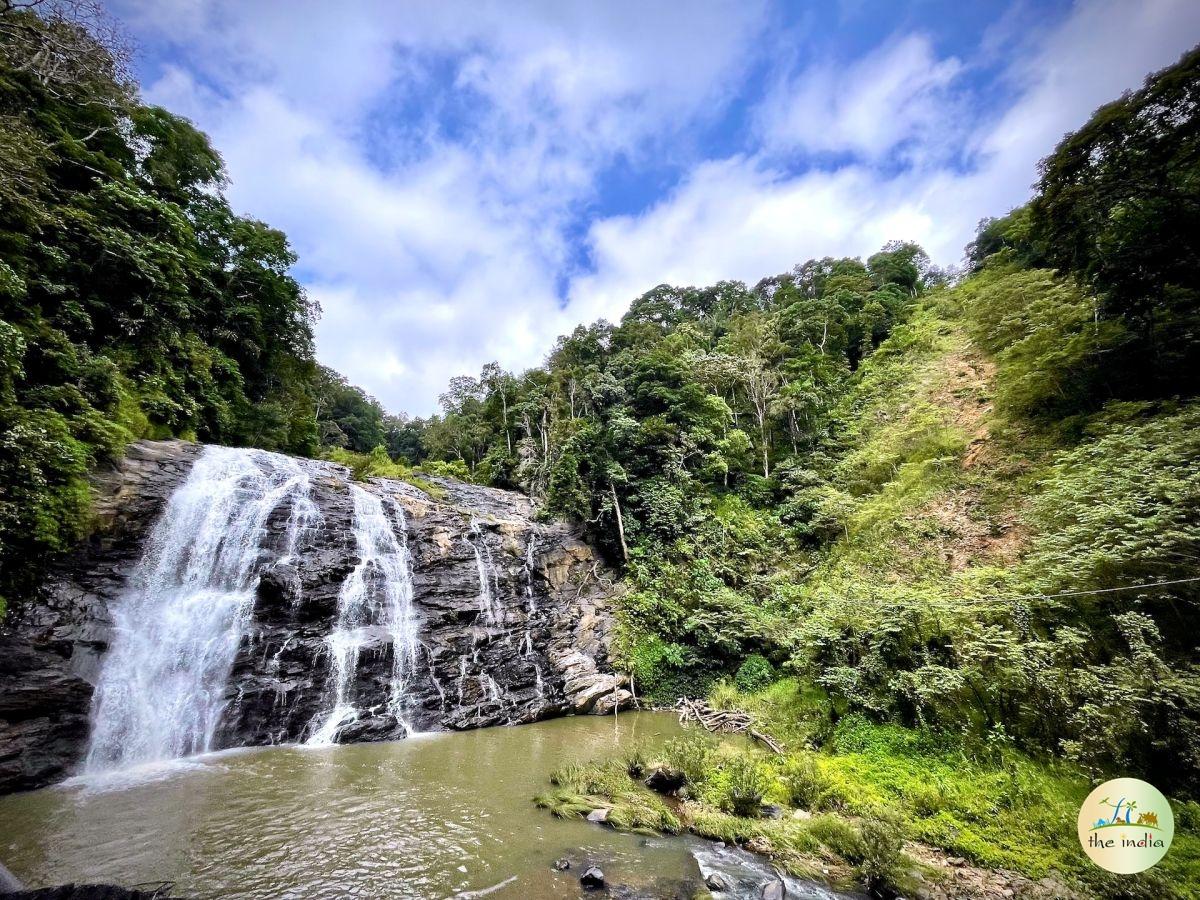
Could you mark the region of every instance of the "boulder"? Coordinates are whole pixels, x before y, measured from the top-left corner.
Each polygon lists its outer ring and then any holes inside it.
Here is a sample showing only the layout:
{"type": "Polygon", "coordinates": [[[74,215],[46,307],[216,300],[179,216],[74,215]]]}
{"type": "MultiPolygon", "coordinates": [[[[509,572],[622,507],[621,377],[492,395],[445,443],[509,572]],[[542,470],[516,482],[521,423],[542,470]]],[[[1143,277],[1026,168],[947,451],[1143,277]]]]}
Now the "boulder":
{"type": "Polygon", "coordinates": [[[607,694],[599,697],[593,702],[590,712],[594,715],[607,715],[632,706],[634,698],[631,692],[623,688],[617,687],[607,694]]]}
{"type": "Polygon", "coordinates": [[[587,890],[596,890],[605,887],[605,878],[604,874],[600,868],[595,866],[591,866],[584,871],[580,877],[580,883],[583,888],[587,890]]]}
{"type": "Polygon", "coordinates": [[[677,793],[686,783],[686,777],[682,772],[665,766],[656,766],[644,782],[647,787],[659,793],[668,795],[677,793]]]}
{"type": "Polygon", "coordinates": [[[753,853],[770,856],[774,851],[773,846],[769,839],[762,835],[757,835],[750,840],[746,845],[746,849],[753,853]]]}
{"type": "Polygon", "coordinates": [[[711,891],[716,892],[729,892],[734,886],[733,881],[726,875],[720,872],[713,872],[706,877],[705,882],[706,887],[711,891]]]}
{"type": "Polygon", "coordinates": [[[340,744],[362,742],[370,742],[402,739],[408,736],[408,728],[393,715],[388,714],[355,720],[337,730],[334,740],[340,744]]]}

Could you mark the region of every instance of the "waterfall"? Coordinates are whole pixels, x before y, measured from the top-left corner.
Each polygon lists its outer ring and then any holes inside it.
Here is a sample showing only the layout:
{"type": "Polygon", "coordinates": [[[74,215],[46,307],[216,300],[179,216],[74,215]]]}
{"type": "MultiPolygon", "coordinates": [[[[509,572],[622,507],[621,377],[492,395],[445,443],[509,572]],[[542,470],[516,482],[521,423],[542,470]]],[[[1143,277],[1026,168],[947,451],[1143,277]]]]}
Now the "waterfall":
{"type": "Polygon", "coordinates": [[[523,569],[525,584],[525,591],[527,599],[527,611],[531,616],[537,612],[534,589],[535,556],[537,548],[537,532],[531,529],[524,559],[523,569]]]}
{"type": "Polygon", "coordinates": [[[473,518],[470,527],[474,539],[470,541],[474,552],[479,583],[478,603],[480,612],[486,622],[493,624],[497,621],[497,615],[493,583],[497,581],[490,549],[487,544],[480,523],[473,518]]]}
{"type": "Polygon", "coordinates": [[[296,459],[262,451],[208,446],[194,464],[185,482],[174,492],[151,533],[125,593],[113,609],[113,639],[101,667],[92,707],[92,735],[85,766],[89,772],[209,751],[226,705],[227,680],[253,606],[255,589],[267,549],[263,546],[269,515],[286,504],[290,507],[286,553],[292,553],[305,527],[312,523],[309,476],[296,459]]]}
{"type": "Polygon", "coordinates": [[[485,672],[481,674],[480,678],[488,696],[488,700],[492,702],[502,702],[503,697],[498,685],[493,676],[485,672]]]}
{"type": "Polygon", "coordinates": [[[281,563],[290,563],[295,559],[298,546],[302,536],[311,530],[325,523],[318,505],[312,500],[306,479],[304,491],[293,498],[292,505],[288,520],[283,553],[279,561],[281,563]]]}
{"type": "MultiPolygon", "coordinates": [[[[331,679],[326,710],[319,712],[310,725],[310,744],[333,744],[340,729],[361,715],[352,694],[361,649],[378,642],[383,634],[391,642],[393,665],[386,712],[402,721],[405,682],[416,663],[418,649],[417,632],[412,610],[413,591],[407,537],[398,538],[380,497],[351,483],[354,507],[354,534],[359,562],[344,581],[339,592],[337,623],[325,642],[332,660],[331,679]]],[[[407,527],[402,508],[392,502],[403,535],[407,527]]]]}
{"type": "Polygon", "coordinates": [[[427,660],[429,677],[439,697],[441,709],[445,709],[446,705],[446,696],[445,691],[440,682],[437,675],[433,657],[428,648],[422,645],[422,649],[425,651],[427,660]]]}

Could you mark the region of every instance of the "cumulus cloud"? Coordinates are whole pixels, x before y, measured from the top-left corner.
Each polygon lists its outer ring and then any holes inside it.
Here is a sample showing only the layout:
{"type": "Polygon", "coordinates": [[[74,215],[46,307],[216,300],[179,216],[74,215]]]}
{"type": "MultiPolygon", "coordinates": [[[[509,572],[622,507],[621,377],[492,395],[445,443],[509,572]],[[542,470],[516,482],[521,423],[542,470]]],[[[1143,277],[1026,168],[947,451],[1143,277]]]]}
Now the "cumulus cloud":
{"type": "Polygon", "coordinates": [[[952,89],[964,66],[956,57],[937,59],[928,35],[910,34],[895,38],[847,67],[828,62],[808,67],[793,75],[781,75],[759,107],[755,125],[766,152],[784,152],[800,149],[816,152],[844,152],[875,161],[899,149],[906,155],[925,154],[959,136],[956,123],[958,101],[952,89]]]}
{"type": "Polygon", "coordinates": [[[302,258],[298,273],[324,312],[317,328],[318,356],[398,410],[429,413],[449,377],[493,359],[516,369],[538,363],[559,331],[573,324],[563,309],[557,285],[571,262],[565,234],[576,209],[592,197],[597,172],[617,157],[632,161],[722,106],[738,82],[747,43],[763,25],[763,7],[753,3],[712,3],[688,16],[633,4],[575,5],[546,3],[515,14],[504,4],[440,4],[408,8],[402,16],[389,4],[171,3],[132,4],[121,12],[131,26],[169,61],[144,88],[147,98],[190,117],[211,134],[231,173],[230,197],[236,208],[284,228],[302,258]],[[456,134],[447,134],[447,107],[463,119],[456,134]]]}
{"type": "Polygon", "coordinates": [[[778,61],[770,29],[780,12],[758,3],[707,2],[683,11],[671,4],[459,3],[394,5],[170,0],[128,0],[117,10],[156,60],[143,87],[147,98],[188,116],[211,134],[227,163],[234,207],[286,230],[302,259],[296,271],[324,311],[317,332],[319,356],[394,409],[427,414],[451,375],[476,371],[491,358],[517,369],[538,363],[557,334],[598,316],[617,318],[635,295],[662,281],[702,284],[728,277],[752,281],[814,255],[867,253],[892,237],[920,239],[943,263],[955,259],[980,215],[1001,213],[1026,198],[1037,158],[1097,105],[1177,56],[1197,32],[1197,7],[1182,0],[1137,5],[1101,0],[1082,4],[1041,42],[1023,51],[1006,73],[1019,99],[977,128],[955,112],[971,101],[962,61],[937,54],[927,33],[898,33],[861,58],[836,67],[829,58],[798,67],[778,61]],[[592,216],[606,170],[636,171],[666,159],[677,172],[677,183],[634,215],[592,216]],[[749,142],[735,155],[707,159],[692,136],[725,127],[721,117],[748,104],[749,142]],[[946,147],[961,148],[973,165],[946,167],[946,147]],[[797,154],[845,155],[797,169],[797,154]],[[745,94],[765,68],[767,88],[762,98],[745,94]]]}

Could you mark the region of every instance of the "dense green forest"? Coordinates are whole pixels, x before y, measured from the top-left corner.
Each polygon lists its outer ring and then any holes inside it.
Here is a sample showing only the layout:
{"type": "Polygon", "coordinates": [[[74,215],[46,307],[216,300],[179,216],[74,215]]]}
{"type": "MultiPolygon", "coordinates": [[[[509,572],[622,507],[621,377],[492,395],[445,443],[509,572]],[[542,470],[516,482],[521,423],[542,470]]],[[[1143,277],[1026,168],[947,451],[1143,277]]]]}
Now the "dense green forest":
{"type": "Polygon", "coordinates": [[[814,259],[752,285],[659,286],[633,301],[622,321],[581,326],[559,340],[543,366],[515,375],[494,364],[449,384],[441,414],[423,420],[394,415],[313,358],[313,307],[289,271],[295,259],[281,232],[230,211],[220,156],[188,121],[141,102],[122,68],[119,48],[70,22],[5,7],[0,14],[0,597],[18,599],[33,587],[42,563],[88,530],[87,473],[137,437],[179,436],[337,458],[364,476],[424,470],[529,491],[549,514],[579,520],[627,577],[616,652],[641,694],[661,701],[731,683],[750,693],[785,679],[816,713],[806,738],[819,746],[844,719],[913,726],[1070,758],[1092,772],[1152,772],[1159,785],[1185,796],[1200,792],[1200,590],[1194,582],[1200,560],[1200,276],[1200,51],[1098,112],[1045,158],[1031,203],[981,225],[962,272],[941,272],[918,245],[896,241],[867,258],[814,259]]]}
{"type": "Polygon", "coordinates": [[[916,890],[937,872],[936,859],[905,838],[979,865],[1042,880],[1032,896],[1200,897],[1200,651],[1200,403],[1196,398],[1200,282],[1192,268],[1200,239],[1200,50],[1103,109],[1044,160],[1031,203],[980,226],[961,274],[940,276],[913,246],[893,246],[870,258],[812,261],[749,289],[729,284],[706,290],[659,288],[639,299],[619,326],[581,330],[562,342],[546,368],[499,390],[482,383],[466,401],[452,396],[437,430],[456,420],[501,422],[460,457],[488,475],[524,485],[589,524],[613,549],[622,512],[629,559],[619,652],[643,691],[659,701],[706,694],[713,707],[746,709],[787,748],[782,755],[694,737],[672,743],[654,758],[633,749],[623,760],[559,769],[537,803],[569,818],[605,805],[620,827],[696,833],[759,848],[796,875],[852,875],[884,897],[916,890]],[[1083,860],[1073,831],[1080,803],[1092,784],[1118,774],[1141,774],[1174,795],[1178,837],[1163,863],[1134,877],[1112,877],[1083,860]],[[651,766],[665,766],[687,782],[685,803],[668,804],[640,783],[651,766]],[[517,411],[518,452],[509,454],[503,407],[517,411]],[[762,817],[763,802],[783,805],[783,821],[762,817]]]}
{"type": "Polygon", "coordinates": [[[204,135],[180,117],[141,103],[122,71],[121,56],[71,20],[16,10],[6,3],[0,18],[0,529],[0,596],[14,597],[29,589],[40,562],[88,528],[87,471],[136,437],[176,435],[309,453],[317,450],[311,305],[288,271],[295,260],[284,235],[262,223],[235,215],[221,194],[224,175],[220,158],[204,135]]]}

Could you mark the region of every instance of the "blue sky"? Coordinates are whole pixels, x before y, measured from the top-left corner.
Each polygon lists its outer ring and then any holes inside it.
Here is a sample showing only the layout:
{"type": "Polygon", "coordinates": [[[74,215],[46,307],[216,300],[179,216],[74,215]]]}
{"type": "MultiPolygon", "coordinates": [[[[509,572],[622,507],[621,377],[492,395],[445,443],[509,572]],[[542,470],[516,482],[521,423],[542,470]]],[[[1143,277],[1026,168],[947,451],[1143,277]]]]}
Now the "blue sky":
{"type": "Polygon", "coordinates": [[[813,257],[869,254],[891,238],[918,240],[942,264],[956,263],[981,216],[1001,214],[1028,198],[1038,160],[1094,110],[1200,41],[1200,4],[1190,0],[1085,0],[1070,2],[699,2],[324,2],[256,0],[116,0],[110,5],[140,45],[137,69],[146,99],[190,118],[211,135],[229,170],[233,207],[287,231],[301,259],[295,272],[323,310],[317,329],[318,355],[396,411],[429,414],[451,375],[476,372],[491,359],[517,371],[541,362],[557,335],[596,318],[618,319],[635,296],[660,283],[708,284],[727,277],[753,282],[813,257]]]}

